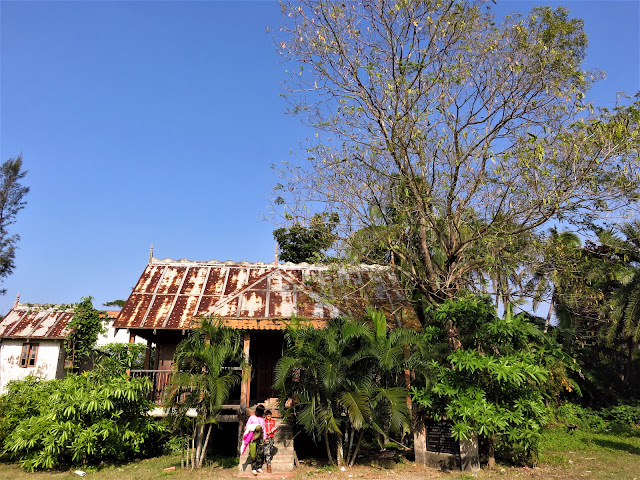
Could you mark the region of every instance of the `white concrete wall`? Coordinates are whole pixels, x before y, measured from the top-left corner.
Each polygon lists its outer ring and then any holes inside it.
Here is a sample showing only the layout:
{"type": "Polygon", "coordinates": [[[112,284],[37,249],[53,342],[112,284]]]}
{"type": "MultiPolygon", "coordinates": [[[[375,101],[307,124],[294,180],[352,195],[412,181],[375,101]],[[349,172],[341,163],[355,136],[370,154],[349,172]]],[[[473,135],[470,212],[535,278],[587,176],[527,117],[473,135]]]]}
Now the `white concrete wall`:
{"type": "MultiPolygon", "coordinates": [[[[126,329],[120,329],[116,334],[116,329],[112,326],[116,319],[109,319],[106,325],[107,329],[105,333],[98,336],[96,343],[97,346],[103,346],[112,343],[129,343],[129,335],[126,329]]],[[[138,343],[138,337],[136,337],[136,343],[138,343]]]]}
{"type": "Polygon", "coordinates": [[[34,375],[42,378],[46,380],[64,377],[65,373],[64,368],[64,350],[61,340],[49,340],[35,339],[29,343],[39,343],[36,366],[23,368],[19,366],[23,343],[28,343],[23,339],[2,339],[0,348],[0,394],[4,393],[6,385],[9,381],[22,379],[29,375],[34,375]]]}

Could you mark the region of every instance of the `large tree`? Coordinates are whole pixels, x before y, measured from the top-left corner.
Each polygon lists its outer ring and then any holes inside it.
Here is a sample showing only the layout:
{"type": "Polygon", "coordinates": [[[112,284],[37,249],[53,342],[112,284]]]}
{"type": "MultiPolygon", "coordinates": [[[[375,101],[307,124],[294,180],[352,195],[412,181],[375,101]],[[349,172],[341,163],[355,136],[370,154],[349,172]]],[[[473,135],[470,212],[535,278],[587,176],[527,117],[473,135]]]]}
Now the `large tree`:
{"type": "MultiPolygon", "coordinates": [[[[19,239],[19,235],[9,233],[9,227],[15,222],[17,214],[25,205],[24,197],[29,192],[29,188],[21,184],[21,181],[28,172],[22,169],[22,156],[19,155],[15,158],[11,158],[3,163],[0,167],[0,280],[11,274],[14,268],[14,263],[16,246],[19,239]]],[[[7,290],[1,289],[0,294],[4,294],[7,290]]]]}
{"type": "MultiPolygon", "coordinates": [[[[584,95],[600,73],[582,70],[587,44],[582,21],[570,18],[566,9],[535,8],[526,16],[513,15],[497,21],[483,0],[366,1],[352,2],[302,0],[283,3],[283,22],[278,41],[280,52],[290,63],[291,82],[287,84],[295,112],[302,114],[318,133],[302,161],[285,164],[280,172],[284,179],[276,188],[275,206],[285,207],[286,217],[297,222],[320,210],[339,213],[341,241],[352,256],[355,248],[364,262],[370,251],[376,261],[384,251],[409,285],[431,303],[440,304],[464,287],[491,286],[498,277],[516,269],[521,240],[556,219],[579,224],[635,205],[640,180],[638,155],[640,102],[631,100],[611,110],[591,108],[584,95]]],[[[494,290],[504,297],[503,288],[494,290]]]]}

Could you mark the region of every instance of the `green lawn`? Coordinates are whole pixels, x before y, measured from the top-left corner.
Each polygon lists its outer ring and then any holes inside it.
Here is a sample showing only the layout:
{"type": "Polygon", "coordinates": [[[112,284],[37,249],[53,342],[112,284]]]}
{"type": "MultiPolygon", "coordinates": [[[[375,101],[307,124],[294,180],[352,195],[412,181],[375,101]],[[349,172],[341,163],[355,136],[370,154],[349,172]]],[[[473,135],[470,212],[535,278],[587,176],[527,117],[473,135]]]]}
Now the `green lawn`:
{"type": "MultiPolygon", "coordinates": [[[[370,457],[365,465],[359,465],[344,472],[328,467],[320,468],[316,465],[306,465],[297,470],[295,479],[332,480],[350,480],[354,478],[371,479],[395,479],[418,480],[440,478],[451,480],[498,479],[560,479],[564,480],[593,479],[640,480],[640,429],[598,433],[578,430],[572,434],[568,433],[561,427],[547,432],[543,441],[539,464],[536,468],[520,468],[499,466],[492,471],[484,469],[474,475],[469,473],[445,473],[416,466],[410,462],[382,463],[370,457]]],[[[164,479],[215,480],[232,479],[238,471],[234,468],[222,468],[213,464],[199,471],[179,470],[179,456],[163,456],[156,458],[132,462],[125,465],[83,469],[87,471],[86,478],[92,480],[141,480],[164,479]],[[164,473],[163,468],[177,466],[176,472],[164,473]]],[[[40,472],[33,474],[23,472],[18,464],[0,464],[0,479],[19,479],[39,480],[80,478],[72,470],[63,472],[40,472]]]]}

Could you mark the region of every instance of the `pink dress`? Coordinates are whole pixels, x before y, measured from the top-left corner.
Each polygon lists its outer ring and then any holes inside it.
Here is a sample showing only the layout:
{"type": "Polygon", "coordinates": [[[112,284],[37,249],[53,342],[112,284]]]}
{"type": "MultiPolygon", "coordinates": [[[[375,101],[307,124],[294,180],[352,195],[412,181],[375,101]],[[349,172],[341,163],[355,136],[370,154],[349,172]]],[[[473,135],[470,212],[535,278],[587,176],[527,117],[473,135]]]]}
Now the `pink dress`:
{"type": "Polygon", "coordinates": [[[255,415],[251,415],[247,421],[244,432],[243,437],[243,444],[242,453],[243,455],[247,447],[253,438],[253,432],[256,426],[260,425],[262,429],[263,435],[264,440],[266,440],[266,435],[265,422],[264,417],[259,417],[255,415]]]}

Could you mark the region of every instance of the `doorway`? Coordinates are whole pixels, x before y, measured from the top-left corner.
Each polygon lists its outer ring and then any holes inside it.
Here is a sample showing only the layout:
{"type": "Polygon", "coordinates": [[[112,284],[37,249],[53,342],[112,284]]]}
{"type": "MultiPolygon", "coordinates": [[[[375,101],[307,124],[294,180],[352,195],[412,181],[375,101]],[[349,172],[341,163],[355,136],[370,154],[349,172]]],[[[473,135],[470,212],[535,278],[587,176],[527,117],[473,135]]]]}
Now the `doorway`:
{"type": "Polygon", "coordinates": [[[282,355],[284,340],[284,334],[280,331],[251,331],[250,351],[249,356],[251,361],[252,369],[252,377],[250,391],[250,404],[262,403],[275,396],[273,391],[274,373],[275,365],[282,355]]]}

